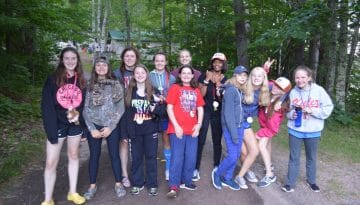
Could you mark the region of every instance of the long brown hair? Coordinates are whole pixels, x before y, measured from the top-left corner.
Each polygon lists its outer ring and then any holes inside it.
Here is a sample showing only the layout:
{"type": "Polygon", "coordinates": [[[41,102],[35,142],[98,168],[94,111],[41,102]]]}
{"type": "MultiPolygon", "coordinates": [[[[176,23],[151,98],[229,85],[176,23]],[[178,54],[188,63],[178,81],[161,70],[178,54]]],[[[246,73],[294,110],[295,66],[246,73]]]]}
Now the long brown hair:
{"type": "Polygon", "coordinates": [[[141,68],[145,70],[146,71],[145,90],[146,99],[150,102],[151,102],[152,96],[154,94],[154,90],[152,86],[151,82],[149,78],[149,70],[144,65],[140,64],[139,64],[135,66],[131,80],[130,80],[128,89],[126,91],[125,100],[125,104],[126,106],[130,106],[133,92],[134,91],[137,89],[137,83],[134,76],[135,75],[135,71],[137,68],[141,68]]]}
{"type": "Polygon", "coordinates": [[[64,55],[66,52],[70,52],[74,53],[77,57],[77,64],[75,68],[75,73],[76,73],[80,89],[84,89],[86,87],[86,83],[83,74],[83,69],[81,61],[80,56],[76,49],[72,47],[67,47],[63,49],[60,54],[59,62],[55,71],[55,82],[58,87],[60,87],[66,84],[67,77],[66,68],[63,61],[64,55]]]}
{"type": "MultiPolygon", "coordinates": [[[[181,66],[180,66],[179,70],[179,74],[176,78],[176,82],[175,83],[181,86],[183,86],[183,82],[182,82],[180,77],[181,71],[185,68],[189,68],[191,71],[193,75],[194,73],[194,69],[190,66],[192,65],[183,65],[181,66]]],[[[190,87],[193,88],[197,88],[198,86],[198,85],[195,79],[195,77],[194,75],[190,82],[190,87]]]]}
{"type": "MultiPolygon", "coordinates": [[[[156,56],[161,55],[165,57],[165,61],[167,61],[167,57],[165,53],[163,52],[157,52],[153,57],[152,62],[153,60],[154,66],[155,68],[155,62],[156,56]]],[[[167,63],[165,66],[165,72],[169,74],[170,73],[167,63]]],[[[156,70],[156,68],[153,69],[156,70]]]]}
{"type": "MultiPolygon", "coordinates": [[[[92,70],[89,86],[89,90],[93,90],[94,84],[98,82],[98,75],[95,70],[96,63],[94,63],[92,70]]],[[[107,63],[108,66],[108,70],[105,76],[106,79],[115,79],[115,77],[112,71],[110,64],[107,63]]],[[[106,60],[106,57],[100,57],[98,58],[102,58],[106,60]]]]}
{"type": "Polygon", "coordinates": [[[313,77],[313,72],[310,68],[305,65],[301,65],[297,66],[295,70],[293,72],[293,77],[295,80],[295,76],[297,72],[297,71],[302,70],[306,72],[308,77],[312,78],[311,79],[309,82],[309,84],[312,83],[314,78],[313,77]]]}
{"type": "Polygon", "coordinates": [[[122,61],[121,65],[119,69],[120,69],[120,73],[123,74],[125,71],[126,66],[124,61],[124,57],[127,52],[129,51],[133,51],[135,53],[136,57],[135,67],[139,62],[140,60],[140,54],[136,48],[132,47],[128,47],[126,48],[122,51],[121,56],[120,56],[122,61]]]}
{"type": "MultiPolygon", "coordinates": [[[[265,109],[267,109],[266,116],[269,120],[271,118],[276,111],[274,110],[275,104],[279,102],[283,97],[285,94],[286,96],[286,92],[282,91],[283,93],[284,94],[277,96],[273,96],[275,95],[271,94],[271,98],[273,98],[270,103],[265,109]]],[[[281,112],[288,112],[289,108],[289,98],[287,97],[285,101],[281,103],[281,112]]],[[[275,86],[277,85],[272,85],[275,86]]]]}

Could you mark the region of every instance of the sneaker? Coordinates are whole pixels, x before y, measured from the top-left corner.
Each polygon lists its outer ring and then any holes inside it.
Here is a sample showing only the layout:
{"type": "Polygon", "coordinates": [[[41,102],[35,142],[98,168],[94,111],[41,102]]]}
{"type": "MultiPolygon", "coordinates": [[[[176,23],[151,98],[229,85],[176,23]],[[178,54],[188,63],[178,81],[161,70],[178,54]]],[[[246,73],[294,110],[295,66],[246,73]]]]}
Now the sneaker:
{"type": "Polygon", "coordinates": [[[195,184],[191,183],[192,184],[182,184],[181,183],[180,188],[190,190],[192,191],[197,189],[197,186],[195,184]]]}
{"type": "Polygon", "coordinates": [[[97,191],[97,186],[94,187],[96,188],[89,188],[84,194],[85,199],[88,200],[92,199],[96,193],[97,191]]]}
{"type": "Polygon", "coordinates": [[[75,204],[84,204],[86,201],[86,199],[78,194],[79,193],[68,193],[67,198],[68,201],[72,201],[75,204]]]}
{"type": "Polygon", "coordinates": [[[285,185],[280,188],[285,192],[290,193],[290,192],[294,192],[294,189],[289,186],[291,185],[285,185]]]}
{"type": "Polygon", "coordinates": [[[200,179],[200,174],[198,170],[196,169],[195,169],[193,174],[192,181],[199,181],[200,179]]]}
{"type": "Polygon", "coordinates": [[[258,187],[266,187],[270,185],[271,183],[275,182],[277,178],[276,177],[275,175],[271,177],[266,176],[261,179],[257,184],[258,187]]]}
{"type": "Polygon", "coordinates": [[[258,181],[258,180],[254,172],[250,170],[248,170],[245,175],[246,180],[253,183],[257,183],[258,181]]]}
{"type": "Polygon", "coordinates": [[[222,186],[221,180],[220,176],[216,174],[216,170],[214,169],[213,169],[212,174],[212,181],[213,185],[216,189],[221,190],[222,186]]]}
{"type": "Polygon", "coordinates": [[[316,192],[320,192],[320,188],[315,184],[307,183],[312,191],[316,192]]]}
{"type": "Polygon", "coordinates": [[[153,188],[149,188],[148,191],[148,195],[153,196],[159,195],[158,194],[158,188],[154,187],[153,188]]]}
{"type": "Polygon", "coordinates": [[[43,205],[55,205],[53,198],[52,200],[48,201],[44,201],[40,204],[43,205]]]}
{"type": "Polygon", "coordinates": [[[166,181],[169,181],[169,170],[165,170],[165,177],[166,181]]]}
{"type": "Polygon", "coordinates": [[[242,189],[248,189],[248,187],[246,183],[246,179],[245,181],[244,177],[236,176],[234,180],[240,187],[242,189]]]}
{"type": "Polygon", "coordinates": [[[173,187],[170,187],[169,191],[166,196],[169,198],[176,198],[179,190],[178,189],[176,186],[171,186],[173,187]]]}
{"type": "Polygon", "coordinates": [[[126,195],[126,191],[124,187],[125,186],[120,186],[122,185],[118,186],[116,184],[114,190],[118,198],[124,197],[126,195]]]}
{"type": "Polygon", "coordinates": [[[128,177],[123,177],[122,182],[123,186],[127,188],[129,188],[131,185],[130,181],[128,177]]]}
{"type": "Polygon", "coordinates": [[[221,182],[222,186],[228,187],[233,190],[240,190],[240,186],[233,180],[231,179],[229,180],[222,180],[221,182]]]}
{"type": "Polygon", "coordinates": [[[132,189],[130,191],[131,194],[133,195],[137,195],[141,192],[140,191],[144,189],[144,186],[140,187],[137,187],[136,186],[132,187],[132,189]]]}

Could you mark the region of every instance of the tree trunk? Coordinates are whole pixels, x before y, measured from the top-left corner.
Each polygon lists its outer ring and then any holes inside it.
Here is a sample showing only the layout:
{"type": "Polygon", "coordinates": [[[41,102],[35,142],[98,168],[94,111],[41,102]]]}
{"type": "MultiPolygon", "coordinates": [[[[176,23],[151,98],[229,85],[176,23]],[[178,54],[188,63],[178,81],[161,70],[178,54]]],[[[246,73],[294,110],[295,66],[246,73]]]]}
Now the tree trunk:
{"type": "Polygon", "coordinates": [[[99,38],[101,38],[100,42],[101,46],[102,50],[101,48],[101,54],[105,49],[106,51],[106,41],[107,37],[106,32],[107,24],[107,20],[109,12],[109,0],[105,0],[105,9],[102,22],[101,33],[101,37],[99,38]]]}
{"type": "Polygon", "coordinates": [[[334,97],[335,78],[336,68],[337,60],[336,62],[337,56],[336,48],[337,42],[337,18],[336,11],[337,7],[336,4],[336,0],[328,0],[328,6],[331,11],[331,15],[328,21],[329,22],[330,30],[330,34],[329,41],[327,41],[327,45],[325,49],[326,54],[324,55],[325,64],[324,62],[325,67],[328,71],[327,72],[327,80],[326,87],[329,94],[333,97],[334,97]]]}
{"type": "Polygon", "coordinates": [[[351,45],[349,57],[347,67],[346,84],[346,97],[347,97],[349,86],[349,79],[351,72],[352,67],[357,46],[359,38],[359,23],[357,22],[353,28],[353,31],[351,45]]]}
{"type": "Polygon", "coordinates": [[[304,63],[304,52],[305,46],[304,42],[295,42],[295,67],[299,65],[305,64],[304,63]]]}
{"type": "Polygon", "coordinates": [[[171,56],[172,48],[172,34],[171,36],[172,32],[172,14],[170,11],[169,16],[169,22],[168,31],[169,29],[168,34],[169,32],[168,39],[168,43],[169,49],[168,54],[169,58],[168,56],[168,62],[171,67],[172,63],[170,56],[171,56]]]}
{"type": "Polygon", "coordinates": [[[348,9],[348,2],[349,1],[345,0],[344,1],[340,3],[340,9],[341,15],[339,15],[340,24],[339,41],[339,55],[338,60],[339,64],[337,68],[336,82],[335,89],[336,93],[335,97],[337,102],[341,109],[345,111],[345,99],[346,93],[345,95],[346,85],[347,63],[347,48],[348,44],[347,44],[348,22],[348,13],[347,15],[348,9]]]}
{"type": "Polygon", "coordinates": [[[125,17],[126,33],[126,45],[127,47],[131,45],[131,31],[130,20],[128,4],[128,0],[124,0],[124,5],[125,17]]]}
{"type": "MultiPolygon", "coordinates": [[[[186,25],[189,25],[190,23],[191,8],[191,4],[190,0],[187,0],[187,3],[186,7],[187,5],[186,16],[186,25]]],[[[186,35],[186,41],[185,43],[186,45],[187,48],[190,42],[190,34],[189,36],[188,31],[186,35]]]]}
{"type": "Polygon", "coordinates": [[[309,66],[313,71],[313,77],[315,81],[317,78],[317,73],[319,62],[319,58],[320,40],[320,34],[318,33],[316,33],[313,37],[310,42],[309,55],[309,66]]]}
{"type": "Polygon", "coordinates": [[[98,0],[98,4],[97,7],[98,5],[97,15],[97,19],[96,32],[98,37],[99,37],[100,27],[101,29],[100,25],[101,27],[101,15],[102,1],[100,0],[98,0]]]}
{"type": "Polygon", "coordinates": [[[248,57],[246,52],[247,50],[248,40],[246,34],[246,23],[243,17],[245,15],[245,11],[244,2],[241,0],[234,0],[233,2],[235,17],[237,18],[235,22],[235,29],[236,41],[237,57],[238,65],[242,65],[248,68],[249,66],[249,62],[248,57]]]}
{"type": "Polygon", "coordinates": [[[163,34],[163,38],[162,45],[163,51],[166,51],[167,38],[166,31],[166,25],[165,10],[165,0],[160,1],[162,2],[162,6],[161,21],[162,30],[163,34]]]}
{"type": "Polygon", "coordinates": [[[95,34],[96,30],[96,5],[95,0],[92,0],[92,14],[91,18],[92,26],[92,34],[95,34]]]}

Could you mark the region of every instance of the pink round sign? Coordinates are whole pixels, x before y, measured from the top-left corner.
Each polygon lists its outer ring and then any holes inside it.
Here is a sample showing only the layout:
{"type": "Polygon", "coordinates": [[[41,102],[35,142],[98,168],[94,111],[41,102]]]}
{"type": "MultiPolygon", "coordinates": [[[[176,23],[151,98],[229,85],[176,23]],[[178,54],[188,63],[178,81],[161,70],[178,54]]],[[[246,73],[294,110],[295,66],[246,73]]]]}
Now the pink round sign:
{"type": "Polygon", "coordinates": [[[72,84],[65,84],[65,85],[59,88],[56,94],[56,98],[58,102],[63,108],[67,109],[71,108],[75,108],[79,106],[81,104],[82,100],[82,93],[81,91],[76,85],[72,84]]]}

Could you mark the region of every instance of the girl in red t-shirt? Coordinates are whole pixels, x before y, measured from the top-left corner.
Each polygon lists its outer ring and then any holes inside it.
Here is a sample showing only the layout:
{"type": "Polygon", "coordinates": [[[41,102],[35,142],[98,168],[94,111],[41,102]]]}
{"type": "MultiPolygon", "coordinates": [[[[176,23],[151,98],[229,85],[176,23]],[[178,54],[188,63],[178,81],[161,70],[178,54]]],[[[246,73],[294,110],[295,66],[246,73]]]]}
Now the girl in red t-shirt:
{"type": "Polygon", "coordinates": [[[175,198],[180,188],[184,188],[190,190],[195,190],[196,186],[192,182],[192,175],[195,168],[198,139],[197,137],[199,133],[203,118],[204,111],[203,107],[205,103],[194,78],[194,69],[189,65],[184,65],[179,68],[179,74],[176,80],[176,83],[171,86],[166,99],[167,103],[167,111],[170,121],[167,132],[170,136],[171,156],[169,184],[169,191],[167,195],[170,198],[175,198]]]}

